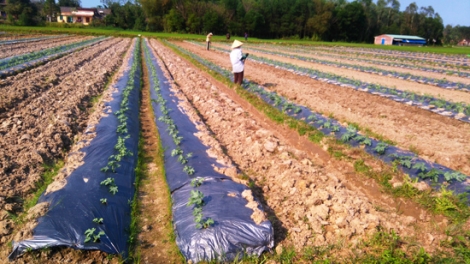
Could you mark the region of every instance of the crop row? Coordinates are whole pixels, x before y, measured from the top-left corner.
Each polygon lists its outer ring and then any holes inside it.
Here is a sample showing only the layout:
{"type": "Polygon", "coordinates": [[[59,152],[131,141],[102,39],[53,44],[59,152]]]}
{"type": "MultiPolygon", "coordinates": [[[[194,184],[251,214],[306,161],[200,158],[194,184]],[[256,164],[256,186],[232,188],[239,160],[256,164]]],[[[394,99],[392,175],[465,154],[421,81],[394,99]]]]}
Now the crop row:
{"type": "MultiPolygon", "coordinates": [[[[120,162],[126,157],[133,155],[131,151],[126,148],[126,140],[131,137],[128,130],[128,113],[130,108],[129,95],[136,86],[134,77],[140,66],[141,61],[140,50],[140,38],[138,38],[135,44],[134,51],[134,59],[129,74],[129,78],[125,88],[122,92],[122,99],[120,105],[120,109],[115,112],[114,113],[118,121],[118,125],[116,129],[117,137],[117,142],[114,147],[115,153],[108,157],[108,163],[100,170],[106,173],[110,172],[115,173],[117,168],[121,166],[120,162]]],[[[100,240],[100,236],[105,235],[103,230],[95,233],[96,229],[95,227],[91,227],[84,232],[85,238],[83,243],[90,243],[88,242],[98,243],[100,240]]],[[[108,177],[99,183],[101,186],[105,186],[112,195],[115,195],[118,191],[118,186],[116,185],[114,177],[108,177]]],[[[91,220],[96,225],[104,225],[104,219],[96,217],[91,220]]],[[[99,200],[101,204],[105,205],[109,204],[107,198],[100,198],[99,200]]]]}
{"type": "Polygon", "coordinates": [[[326,60],[317,59],[309,57],[302,56],[283,53],[279,52],[275,52],[251,48],[252,49],[262,53],[296,59],[340,68],[344,68],[358,71],[368,73],[376,74],[401,79],[432,85],[447,89],[456,89],[468,92],[470,92],[470,85],[458,82],[451,82],[444,79],[438,79],[421,76],[414,75],[409,73],[404,73],[367,66],[362,66],[353,64],[343,63],[326,60]]]}
{"type": "MultiPolygon", "coordinates": [[[[470,72],[466,72],[458,70],[433,68],[424,66],[421,64],[407,64],[408,60],[404,60],[399,63],[393,62],[388,61],[393,58],[386,57],[387,61],[380,60],[374,60],[356,56],[351,56],[351,54],[346,54],[345,56],[337,55],[339,53],[319,53],[318,51],[314,52],[308,49],[302,48],[292,49],[294,48],[284,47],[283,50],[287,50],[291,52],[306,54],[328,56],[326,57],[339,59],[352,61],[365,62],[378,65],[416,70],[427,72],[431,72],[435,73],[451,75],[462,77],[466,77],[470,78],[470,72]]],[[[275,46],[270,46],[269,49],[272,50],[275,46]]],[[[396,57],[392,59],[396,62],[396,57]]],[[[252,46],[248,46],[248,47],[252,48],[252,46]]]]}
{"type": "MultiPolygon", "coordinates": [[[[370,83],[351,79],[331,73],[327,73],[316,70],[278,61],[256,56],[250,54],[250,59],[262,63],[286,70],[302,76],[307,76],[314,79],[339,86],[373,94],[398,102],[418,107],[445,116],[454,118],[466,122],[470,122],[470,105],[463,102],[456,103],[448,101],[428,95],[422,95],[408,91],[404,91],[370,83]]],[[[193,42],[189,42],[199,46],[200,44],[193,42]]],[[[216,48],[224,52],[228,50],[216,48]]]]}
{"type": "MultiPolygon", "coordinates": [[[[411,176],[416,177],[422,180],[426,180],[436,183],[441,182],[453,183],[452,188],[456,188],[456,192],[464,192],[467,190],[459,183],[467,179],[467,176],[457,171],[452,170],[439,164],[428,162],[409,151],[403,150],[380,141],[360,134],[354,126],[350,125],[347,127],[342,126],[339,122],[331,118],[325,117],[319,113],[315,113],[306,107],[297,105],[280,96],[274,92],[269,92],[263,87],[255,83],[247,81],[243,87],[247,90],[258,95],[266,102],[292,117],[304,121],[311,126],[321,131],[326,135],[330,135],[344,142],[353,146],[361,146],[369,153],[384,161],[399,167],[411,176]]],[[[203,59],[198,56],[187,51],[182,48],[175,46],[182,52],[196,60],[202,64],[219,73],[226,76],[230,73],[214,64],[203,59]]]]}
{"type": "MultiPolygon", "coordinates": [[[[161,86],[158,93],[153,89],[151,97],[159,131],[171,131],[172,125],[182,128],[181,133],[184,137],[180,146],[173,141],[173,136],[166,133],[160,135],[165,152],[165,172],[172,196],[173,219],[177,244],[185,258],[196,263],[200,261],[231,261],[246,254],[257,255],[273,247],[273,229],[270,221],[264,218],[252,217],[258,214],[264,215],[257,201],[246,198],[252,191],[245,185],[240,183],[220,172],[220,168],[236,166],[228,161],[221,164],[218,158],[209,155],[207,149],[218,148],[216,140],[198,136],[209,133],[202,121],[193,115],[195,112],[190,102],[186,100],[182,87],[176,85],[173,89],[167,81],[155,59],[151,61],[152,53],[147,53],[148,65],[155,64],[155,68],[149,67],[150,71],[158,70],[158,77],[161,86]],[[194,175],[183,172],[184,165],[180,162],[180,157],[185,158],[186,151],[192,151],[196,154],[187,162],[197,166],[194,175]],[[169,110],[168,119],[172,119],[174,123],[167,121],[165,112],[169,110]],[[206,141],[212,141],[213,145],[206,141]]],[[[161,63],[172,64],[173,56],[162,50],[161,63]]],[[[159,45],[154,42],[152,44],[153,51],[160,53],[159,45]]],[[[217,157],[223,153],[219,148],[217,157]]]]}
{"type": "MultiPolygon", "coordinates": [[[[83,41],[60,46],[52,48],[29,53],[13,57],[11,57],[0,60],[0,74],[5,74],[9,72],[8,69],[17,66],[20,68],[27,67],[56,58],[62,55],[73,51],[88,45],[91,45],[104,40],[106,37],[99,37],[83,41]],[[21,65],[26,64],[28,65],[21,65]]],[[[17,68],[12,70],[18,70],[17,68]]]]}
{"type": "Polygon", "coordinates": [[[138,116],[138,110],[140,79],[140,42],[136,39],[133,44],[134,49],[128,50],[129,58],[121,67],[122,74],[107,92],[110,96],[101,103],[102,107],[99,112],[99,123],[91,125],[85,133],[83,142],[78,143],[80,153],[75,152],[69,155],[78,155],[79,166],[66,164],[74,168],[64,175],[65,179],[55,181],[39,199],[38,205],[48,203],[48,212],[39,218],[33,230],[32,238],[27,237],[22,241],[13,241],[13,250],[9,258],[14,259],[26,251],[40,249],[45,247],[66,246],[77,249],[99,250],[113,254],[122,254],[125,258],[130,241],[129,228],[131,221],[130,211],[132,199],[135,192],[134,187],[136,156],[139,131],[138,116]]]}
{"type": "Polygon", "coordinates": [[[448,55],[428,53],[424,53],[401,51],[388,50],[374,49],[352,48],[343,48],[339,50],[337,48],[333,48],[321,47],[320,49],[335,53],[344,52],[350,55],[352,54],[386,58],[395,58],[401,60],[411,61],[415,61],[419,63],[431,63],[440,65],[445,66],[462,67],[466,68],[470,67],[469,60],[463,56],[453,55],[454,56],[448,55]]]}
{"type": "Polygon", "coordinates": [[[66,36],[67,35],[62,35],[58,36],[45,36],[33,38],[25,38],[21,39],[9,40],[0,41],[0,45],[9,45],[13,44],[29,42],[33,42],[45,40],[59,38],[66,36]]]}

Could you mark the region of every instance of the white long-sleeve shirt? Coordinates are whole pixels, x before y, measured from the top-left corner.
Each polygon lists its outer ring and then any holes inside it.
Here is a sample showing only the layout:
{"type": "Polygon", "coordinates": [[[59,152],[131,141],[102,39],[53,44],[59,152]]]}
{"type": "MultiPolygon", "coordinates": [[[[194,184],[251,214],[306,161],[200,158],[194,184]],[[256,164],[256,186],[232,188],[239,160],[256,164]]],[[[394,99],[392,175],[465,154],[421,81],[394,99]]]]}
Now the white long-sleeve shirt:
{"type": "Polygon", "coordinates": [[[232,50],[230,54],[230,58],[232,65],[232,72],[236,73],[243,72],[244,70],[244,63],[245,62],[241,61],[242,56],[242,52],[241,48],[236,48],[232,50]]]}

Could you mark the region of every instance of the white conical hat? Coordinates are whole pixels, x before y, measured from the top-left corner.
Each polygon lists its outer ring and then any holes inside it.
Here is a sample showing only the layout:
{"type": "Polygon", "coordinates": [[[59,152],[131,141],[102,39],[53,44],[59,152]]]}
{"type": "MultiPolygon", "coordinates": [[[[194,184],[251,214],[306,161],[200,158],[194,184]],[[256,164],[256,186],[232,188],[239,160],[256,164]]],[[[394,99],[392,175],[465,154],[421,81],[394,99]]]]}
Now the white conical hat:
{"type": "Polygon", "coordinates": [[[243,45],[243,43],[237,40],[235,40],[232,45],[231,47],[232,49],[237,48],[243,45]]]}

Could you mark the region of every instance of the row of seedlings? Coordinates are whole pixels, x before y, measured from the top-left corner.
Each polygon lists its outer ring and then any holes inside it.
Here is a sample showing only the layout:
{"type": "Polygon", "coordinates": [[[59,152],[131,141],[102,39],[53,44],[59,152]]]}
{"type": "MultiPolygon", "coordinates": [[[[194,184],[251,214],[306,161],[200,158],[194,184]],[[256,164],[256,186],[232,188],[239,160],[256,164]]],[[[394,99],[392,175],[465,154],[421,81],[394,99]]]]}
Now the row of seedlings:
{"type": "MultiPolygon", "coordinates": [[[[422,95],[409,91],[404,91],[366,82],[351,79],[331,73],[325,73],[320,71],[298,66],[291,64],[252,55],[250,55],[250,59],[271,66],[289,71],[302,76],[308,76],[311,78],[331,84],[373,94],[402,103],[420,108],[441,115],[454,118],[464,122],[470,123],[470,105],[463,102],[454,103],[440,98],[436,98],[430,95],[422,95]]],[[[226,49],[219,49],[222,51],[226,52],[226,49]]],[[[195,42],[190,43],[197,44],[195,42]]]]}
{"type": "MultiPolygon", "coordinates": [[[[384,50],[380,49],[360,48],[348,48],[343,50],[349,54],[364,55],[383,58],[384,56],[388,58],[391,56],[396,59],[399,59],[409,61],[413,61],[419,63],[429,63],[438,64],[444,66],[453,66],[466,67],[470,66],[470,60],[464,56],[460,55],[446,55],[434,53],[408,52],[410,51],[384,50]]],[[[337,49],[325,48],[321,48],[324,50],[328,50],[337,53],[338,51],[337,49]]]]}
{"type": "MultiPolygon", "coordinates": [[[[289,54],[282,52],[267,51],[262,49],[253,48],[253,45],[249,48],[257,51],[257,52],[296,59],[340,68],[345,68],[353,70],[381,75],[423,83],[437,86],[442,88],[453,89],[459,89],[465,91],[470,91],[470,86],[463,83],[454,82],[450,82],[444,79],[438,79],[421,76],[417,76],[409,73],[402,73],[390,70],[385,70],[380,68],[368,66],[363,66],[326,60],[319,59],[297,55],[289,54]]],[[[463,73],[436,69],[432,68],[412,66],[408,66],[400,64],[392,64],[388,63],[387,66],[392,66],[413,69],[424,70],[428,72],[449,73],[454,73],[460,76],[469,77],[470,73],[463,73]]],[[[361,62],[374,62],[368,60],[360,59],[361,62]]],[[[335,56],[328,56],[333,58],[335,56]]]]}
{"type": "Polygon", "coordinates": [[[27,43],[40,41],[52,39],[61,38],[62,38],[68,35],[61,35],[57,36],[46,36],[31,38],[26,38],[10,40],[6,40],[0,41],[0,45],[9,45],[21,43],[27,43]]]}
{"type": "Polygon", "coordinates": [[[100,42],[105,40],[109,38],[103,37],[94,37],[94,38],[82,41],[42,50],[24,54],[17,56],[5,58],[0,60],[0,76],[4,76],[14,74],[14,73],[34,66],[48,61],[56,59],[62,56],[75,51],[84,47],[92,45],[100,42]]]}
{"type": "MultiPolygon", "coordinates": [[[[389,164],[395,165],[400,168],[412,178],[421,180],[426,182],[437,189],[442,188],[439,186],[449,184],[448,188],[458,194],[467,193],[467,189],[464,182],[468,176],[462,173],[433,162],[426,161],[410,151],[404,150],[375,139],[366,136],[359,133],[354,125],[343,126],[337,121],[332,118],[326,117],[318,113],[314,113],[307,107],[301,106],[287,100],[283,97],[274,92],[267,91],[264,87],[255,83],[246,80],[243,87],[247,90],[258,95],[266,102],[292,117],[303,121],[319,130],[326,135],[330,135],[343,142],[355,147],[361,146],[365,151],[389,164]]],[[[181,48],[174,45],[172,46],[201,63],[221,74],[225,76],[230,73],[214,64],[205,60],[200,57],[181,48]]]]}
{"type": "MultiPolygon", "coordinates": [[[[293,46],[296,48],[284,47],[283,50],[288,50],[295,53],[319,55],[326,56],[330,58],[344,59],[344,60],[364,62],[385,66],[387,66],[417,70],[428,72],[440,73],[442,74],[453,75],[461,77],[470,77],[470,73],[468,72],[461,71],[460,68],[449,67],[448,63],[440,65],[447,69],[439,69],[441,68],[423,66],[423,60],[413,60],[397,59],[397,57],[390,57],[379,55],[381,56],[376,55],[372,57],[381,60],[376,60],[370,59],[370,56],[363,56],[359,57],[359,54],[350,53],[344,52],[332,52],[327,50],[319,49],[316,47],[309,46],[307,50],[305,47],[297,46],[293,46]]],[[[272,49],[276,47],[272,46],[267,46],[266,48],[272,49]]],[[[433,65],[437,63],[432,62],[433,65]]]]}
{"type": "Polygon", "coordinates": [[[226,166],[221,164],[214,158],[209,156],[206,152],[207,147],[194,135],[199,131],[184,111],[180,110],[179,100],[171,89],[154,55],[146,45],[145,51],[151,89],[152,104],[157,118],[156,123],[159,130],[168,132],[160,134],[161,142],[165,150],[164,156],[166,177],[172,196],[173,219],[176,236],[176,242],[185,258],[196,263],[202,261],[231,261],[246,254],[259,256],[262,252],[270,250],[274,245],[272,224],[266,219],[258,221],[252,219],[252,215],[262,212],[260,207],[247,207],[248,202],[247,193],[251,193],[247,186],[235,182],[230,178],[216,171],[214,167],[222,168],[226,166]]]}
{"type": "MultiPolygon", "coordinates": [[[[131,208],[130,203],[134,196],[135,167],[137,163],[137,153],[139,133],[139,104],[141,67],[140,52],[140,39],[135,39],[129,52],[130,56],[121,68],[122,74],[111,87],[112,98],[104,104],[104,109],[98,124],[89,127],[85,133],[94,135],[89,141],[77,143],[83,146],[80,150],[83,156],[77,166],[73,164],[71,170],[67,169],[63,180],[55,181],[39,199],[38,205],[45,203],[49,204],[47,213],[37,220],[38,224],[34,228],[32,238],[13,242],[13,252],[8,257],[12,260],[27,251],[58,246],[67,246],[75,249],[98,250],[112,254],[121,254],[125,259],[129,244],[129,228],[131,221],[131,208]]],[[[70,153],[71,161],[75,160],[78,153],[70,153]]]]}

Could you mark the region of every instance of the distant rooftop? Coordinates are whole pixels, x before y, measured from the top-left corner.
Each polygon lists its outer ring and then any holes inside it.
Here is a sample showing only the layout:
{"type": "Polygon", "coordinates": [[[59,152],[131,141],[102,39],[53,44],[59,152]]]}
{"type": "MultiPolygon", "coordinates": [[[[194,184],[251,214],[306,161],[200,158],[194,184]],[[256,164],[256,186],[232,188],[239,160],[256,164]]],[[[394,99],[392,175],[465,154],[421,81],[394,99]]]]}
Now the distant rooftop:
{"type": "Polygon", "coordinates": [[[424,40],[426,39],[417,36],[403,35],[386,34],[382,34],[382,35],[386,35],[391,37],[395,39],[407,39],[420,40],[424,40]]]}

